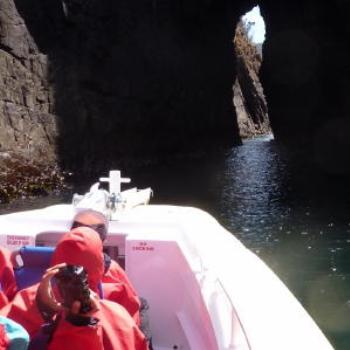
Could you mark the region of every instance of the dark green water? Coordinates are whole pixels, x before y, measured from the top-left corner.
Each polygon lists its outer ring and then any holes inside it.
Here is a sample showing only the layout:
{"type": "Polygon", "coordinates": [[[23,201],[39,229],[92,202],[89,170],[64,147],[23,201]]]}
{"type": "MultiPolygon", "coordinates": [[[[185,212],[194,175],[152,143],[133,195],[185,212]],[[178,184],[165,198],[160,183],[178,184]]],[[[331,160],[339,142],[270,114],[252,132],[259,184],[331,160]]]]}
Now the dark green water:
{"type": "MultiPolygon", "coordinates": [[[[173,160],[157,167],[147,167],[129,172],[127,168],[124,175],[130,176],[138,187],[152,186],[155,194],[153,203],[167,203],[196,206],[207,210],[254,251],[278,274],[313,317],[337,350],[350,350],[350,189],[346,180],[321,174],[317,167],[306,165],[295,155],[291,155],[268,137],[245,142],[243,146],[235,148],[226,154],[212,156],[204,162],[199,160],[195,161],[173,160]]],[[[20,201],[1,209],[2,212],[39,207],[70,200],[70,193],[66,196],[55,196],[39,199],[20,201]]]]}

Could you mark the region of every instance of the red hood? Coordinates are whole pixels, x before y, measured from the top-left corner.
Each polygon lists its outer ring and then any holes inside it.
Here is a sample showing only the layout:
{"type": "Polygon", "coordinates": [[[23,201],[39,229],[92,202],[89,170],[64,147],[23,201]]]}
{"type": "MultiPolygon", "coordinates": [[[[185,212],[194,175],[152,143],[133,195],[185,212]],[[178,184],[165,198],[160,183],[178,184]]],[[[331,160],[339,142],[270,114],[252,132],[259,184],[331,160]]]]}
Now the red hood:
{"type": "Polygon", "coordinates": [[[51,262],[51,265],[55,265],[61,263],[65,263],[75,265],[80,265],[84,267],[88,274],[89,285],[91,289],[97,291],[97,286],[103,276],[104,268],[102,248],[102,243],[98,234],[92,229],[85,227],[80,227],[69,231],[71,232],[66,233],[58,243],[53,255],[51,262]]]}

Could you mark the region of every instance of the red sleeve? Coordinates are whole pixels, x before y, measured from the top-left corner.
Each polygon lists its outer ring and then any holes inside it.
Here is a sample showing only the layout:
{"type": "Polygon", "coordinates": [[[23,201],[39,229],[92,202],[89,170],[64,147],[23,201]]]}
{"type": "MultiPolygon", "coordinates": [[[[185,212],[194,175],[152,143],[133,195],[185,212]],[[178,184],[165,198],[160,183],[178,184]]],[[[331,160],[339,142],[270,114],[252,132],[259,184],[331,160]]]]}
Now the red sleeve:
{"type": "Polygon", "coordinates": [[[5,294],[4,293],[0,291],[0,309],[4,307],[4,306],[8,304],[8,300],[5,294]]]}
{"type": "Polygon", "coordinates": [[[5,330],[4,326],[1,323],[0,328],[0,350],[6,350],[9,344],[9,343],[5,330]]]}
{"type": "Polygon", "coordinates": [[[105,300],[100,301],[100,309],[98,317],[100,320],[103,331],[103,336],[104,350],[148,350],[147,342],[144,335],[126,310],[121,306],[116,303],[105,300]]]}
{"type": "Polygon", "coordinates": [[[140,316],[139,311],[141,303],[138,297],[134,288],[128,278],[126,273],[116,261],[112,260],[110,266],[108,270],[104,275],[102,279],[103,285],[104,298],[108,300],[116,302],[123,306],[129,313],[134,319],[137,325],[141,324],[140,323],[140,316]]]}
{"type": "Polygon", "coordinates": [[[111,259],[111,263],[106,273],[103,275],[102,280],[103,283],[122,283],[126,285],[134,295],[137,295],[136,291],[128,278],[126,273],[122,267],[115,261],[111,259]]]}
{"type": "Polygon", "coordinates": [[[138,297],[132,293],[132,292],[125,284],[121,283],[103,283],[104,298],[111,301],[115,302],[123,306],[133,318],[137,325],[140,325],[140,301],[138,297]]]}
{"type": "Polygon", "coordinates": [[[7,317],[22,325],[27,331],[31,337],[36,334],[39,330],[44,321],[37,307],[35,300],[38,284],[32,286],[22,290],[17,293],[12,301],[1,309],[0,310],[0,315],[7,317]]]}
{"type": "Polygon", "coordinates": [[[59,324],[53,335],[51,342],[49,343],[48,350],[91,350],[104,350],[103,342],[102,329],[100,325],[92,326],[75,326],[68,322],[64,320],[59,323],[59,324]]]}
{"type": "Polygon", "coordinates": [[[0,280],[2,289],[5,294],[9,300],[12,300],[17,290],[16,282],[13,267],[13,265],[11,261],[11,252],[5,248],[1,247],[0,250],[0,280]]]}
{"type": "Polygon", "coordinates": [[[99,310],[93,316],[99,320],[96,326],[76,326],[64,320],[59,323],[53,335],[52,340],[49,345],[48,350],[122,350],[148,350],[146,339],[126,310],[121,306],[113,302],[102,300],[99,303],[99,310]]]}

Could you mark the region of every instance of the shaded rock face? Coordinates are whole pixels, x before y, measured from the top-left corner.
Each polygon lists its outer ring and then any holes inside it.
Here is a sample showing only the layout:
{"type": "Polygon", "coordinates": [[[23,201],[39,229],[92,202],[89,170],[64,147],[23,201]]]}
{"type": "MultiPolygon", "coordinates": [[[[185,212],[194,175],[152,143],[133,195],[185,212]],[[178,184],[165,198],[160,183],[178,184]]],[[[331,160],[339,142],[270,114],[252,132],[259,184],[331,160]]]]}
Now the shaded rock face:
{"type": "Polygon", "coordinates": [[[264,59],[261,72],[264,89],[268,102],[271,123],[276,139],[287,144],[292,148],[302,148],[309,156],[311,160],[319,164],[327,173],[350,174],[350,139],[348,135],[350,124],[350,101],[349,97],[350,89],[350,68],[349,61],[350,43],[349,39],[350,29],[350,2],[338,0],[331,3],[325,3],[313,0],[301,1],[281,1],[263,0],[261,4],[261,12],[265,19],[267,32],[264,47],[264,59]]]}
{"type": "MultiPolygon", "coordinates": [[[[60,160],[65,167],[79,168],[83,165],[109,168],[123,158],[139,158],[200,151],[209,151],[227,147],[240,142],[239,133],[232,100],[232,87],[236,77],[233,40],[236,21],[242,12],[242,8],[230,2],[196,1],[145,0],[134,2],[127,1],[97,0],[81,1],[77,0],[55,1],[35,0],[23,1],[17,0],[15,6],[33,43],[34,51],[42,53],[47,62],[48,84],[53,92],[49,105],[49,112],[56,115],[57,139],[57,150],[60,160]]],[[[2,0],[9,4],[13,0],[2,0]]]]}
{"type": "Polygon", "coordinates": [[[268,116],[268,112],[267,105],[262,86],[260,82],[259,71],[261,66],[262,58],[257,47],[251,43],[241,21],[237,27],[235,37],[235,51],[237,59],[237,78],[234,87],[234,102],[241,138],[247,138],[267,134],[271,132],[268,116]]]}
{"type": "MultiPolygon", "coordinates": [[[[236,64],[232,40],[239,17],[256,4],[252,1],[238,1],[188,0],[184,1],[158,0],[119,1],[105,0],[1,0],[0,5],[0,150],[13,149],[24,150],[30,156],[54,163],[56,155],[63,166],[80,168],[85,164],[90,168],[100,166],[113,167],[122,157],[137,158],[174,153],[212,150],[230,146],[240,141],[239,130],[234,110],[232,87],[236,78],[236,64]]],[[[270,121],[276,138],[292,147],[301,147],[326,170],[337,173],[349,173],[349,97],[350,77],[348,59],[350,2],[335,0],[331,7],[315,0],[282,1],[262,0],[259,4],[267,25],[267,40],[264,46],[262,72],[264,90],[268,100],[270,121]]],[[[242,95],[247,90],[254,95],[247,80],[241,85],[242,95]]],[[[239,65],[238,76],[247,77],[251,72],[244,72],[244,65],[239,65]]]]}

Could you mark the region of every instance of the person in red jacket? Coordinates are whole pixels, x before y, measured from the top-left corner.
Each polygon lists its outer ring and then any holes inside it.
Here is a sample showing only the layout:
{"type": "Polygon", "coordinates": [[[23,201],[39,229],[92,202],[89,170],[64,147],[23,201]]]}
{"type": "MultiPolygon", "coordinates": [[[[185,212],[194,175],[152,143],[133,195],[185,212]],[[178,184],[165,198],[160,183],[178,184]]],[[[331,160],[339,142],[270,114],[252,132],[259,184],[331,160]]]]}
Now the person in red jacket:
{"type": "MultiPolygon", "coordinates": [[[[116,303],[108,301],[102,301],[98,299],[97,294],[90,291],[90,298],[92,309],[90,312],[83,314],[80,313],[81,302],[75,301],[69,310],[65,309],[61,312],[60,318],[56,323],[54,332],[50,336],[50,341],[48,345],[48,350],[80,350],[91,349],[95,350],[120,349],[139,350],[137,349],[147,350],[146,340],[128,313],[123,307],[116,303]],[[118,321],[115,322],[116,316],[118,321]]],[[[61,308],[50,292],[49,281],[59,270],[62,264],[59,264],[50,269],[44,277],[39,289],[40,297],[45,304],[55,308],[61,308]]]]}
{"type": "MultiPolygon", "coordinates": [[[[140,327],[142,331],[145,335],[149,344],[150,349],[152,349],[152,338],[148,313],[149,307],[147,300],[138,296],[124,269],[104,251],[104,273],[102,279],[102,284],[104,297],[109,300],[115,301],[124,306],[140,327]]],[[[90,209],[86,209],[75,215],[71,227],[72,229],[80,227],[89,227],[95,230],[99,235],[102,243],[106,240],[109,222],[103,213],[90,209]]]]}
{"type": "MultiPolygon", "coordinates": [[[[93,229],[98,233],[100,237],[102,242],[104,242],[107,236],[108,232],[108,221],[105,216],[101,213],[91,209],[87,209],[78,213],[73,219],[73,222],[71,226],[71,229],[84,226],[89,227],[93,229]]],[[[103,283],[122,283],[136,296],[137,294],[125,271],[116,261],[112,259],[104,252],[104,260],[105,268],[102,280],[103,283]]]]}
{"type": "Polygon", "coordinates": [[[74,317],[75,313],[67,311],[60,303],[55,300],[49,281],[53,275],[59,271],[56,265],[63,263],[83,266],[87,272],[89,286],[93,292],[98,292],[98,284],[102,277],[104,269],[101,240],[95,231],[86,227],[80,227],[65,234],[59,242],[52,257],[52,268],[48,270],[40,283],[18,292],[12,302],[0,310],[0,315],[8,317],[21,324],[30,334],[31,338],[37,334],[45,321],[55,319],[56,327],[51,336],[49,350],[61,349],[70,350],[86,349],[99,350],[148,350],[146,339],[128,312],[119,304],[106,300],[96,300],[97,307],[93,310],[93,314],[82,321],[82,317],[74,317]]]}
{"type": "MultiPolygon", "coordinates": [[[[125,307],[138,324],[140,324],[140,313],[141,301],[136,292],[125,271],[116,261],[112,259],[104,252],[104,270],[102,279],[102,283],[104,298],[117,302],[125,307]]],[[[108,230],[108,221],[102,213],[95,211],[91,209],[87,209],[78,213],[74,218],[71,227],[72,229],[80,227],[89,227],[96,231],[99,235],[102,242],[106,239],[108,230]]]]}
{"type": "MultiPolygon", "coordinates": [[[[1,288],[3,293],[7,299],[12,300],[17,291],[17,289],[13,266],[11,259],[11,252],[4,247],[0,247],[0,280],[1,288]]],[[[3,298],[0,299],[4,300],[3,298]]]]}

